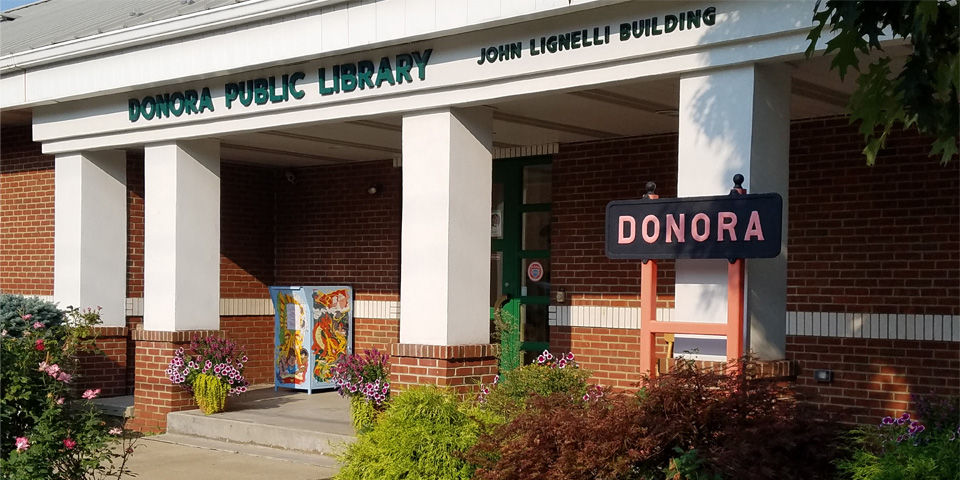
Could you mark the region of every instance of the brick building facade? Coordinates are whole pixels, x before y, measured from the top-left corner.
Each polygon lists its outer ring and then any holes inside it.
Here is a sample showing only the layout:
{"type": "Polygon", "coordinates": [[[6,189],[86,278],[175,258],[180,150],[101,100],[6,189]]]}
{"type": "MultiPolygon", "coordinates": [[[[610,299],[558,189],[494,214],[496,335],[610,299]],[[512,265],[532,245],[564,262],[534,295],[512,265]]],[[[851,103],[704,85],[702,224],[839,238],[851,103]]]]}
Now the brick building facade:
{"type": "MultiPolygon", "coordinates": [[[[599,383],[625,388],[637,382],[640,372],[640,262],[607,258],[603,215],[609,201],[639,198],[651,180],[662,198],[726,194],[736,173],[750,193],[777,192],[785,203],[780,255],[746,262],[742,341],[763,360],[795,360],[798,386],[825,408],[860,422],[909,405],[909,394],[960,394],[960,161],[941,166],[927,155],[930,142],[911,131],[895,133],[873,168],[863,165],[861,134],[842,116],[853,87],[832,75],[829,56],[804,57],[812,4],[724,1],[713,4],[579,0],[453,2],[260,0],[255,2],[209,0],[187,7],[164,0],[141,0],[137,8],[151,15],[66,0],[48,0],[15,9],[0,32],[0,290],[104,309],[100,357],[85,358],[86,382],[113,394],[134,394],[138,428],[164,429],[166,413],[192,406],[163,374],[172,353],[198,333],[225,336],[246,344],[251,382],[274,381],[274,308],[267,287],[279,285],[350,285],[354,292],[354,346],[392,352],[394,384],[438,383],[462,389],[493,377],[498,347],[490,342],[490,310],[501,304],[524,326],[516,335],[526,349],[571,350],[599,383]],[[832,383],[813,381],[817,369],[833,371],[832,383]]],[[[726,259],[659,261],[656,310],[641,313],[679,322],[725,322],[728,302],[726,259]]],[[[676,354],[697,337],[660,336],[655,349],[661,357],[676,354]]]]}
{"type": "MultiPolygon", "coordinates": [[[[960,179],[957,162],[944,167],[926,157],[926,140],[904,131],[890,140],[889,148],[874,167],[863,166],[857,132],[841,117],[794,122],[791,132],[788,311],[795,315],[823,315],[824,327],[816,331],[788,326],[787,358],[798,362],[797,385],[823,407],[851,413],[860,422],[889,411],[909,409],[910,393],[960,395],[960,343],[956,340],[960,271],[960,179]],[[831,314],[859,314],[864,331],[839,331],[831,314]],[[833,369],[834,382],[821,385],[812,378],[813,369],[833,369]],[[891,334],[865,331],[882,316],[890,319],[891,334]],[[899,314],[900,331],[891,325],[899,314]],[[811,141],[829,148],[810,148],[811,141]]],[[[399,301],[400,171],[387,161],[352,166],[297,168],[294,184],[278,169],[233,165],[223,166],[223,232],[221,254],[221,298],[266,299],[269,284],[351,284],[359,302],[387,304],[399,301]],[[331,177],[350,179],[333,192],[320,186],[331,177]],[[362,186],[381,184],[383,196],[365,196],[362,186]]],[[[662,196],[674,195],[676,178],[676,134],[561,145],[553,158],[552,285],[565,287],[569,306],[616,309],[639,309],[639,262],[609,260],[603,253],[603,208],[608,201],[635,197],[640,183],[654,179],[662,196]]],[[[31,142],[25,126],[2,130],[2,291],[47,297],[52,293],[53,161],[31,142]]],[[[640,378],[638,329],[597,326],[551,325],[550,348],[574,352],[584,367],[594,371],[594,382],[628,388],[640,378]]],[[[87,360],[85,382],[103,388],[106,395],[133,393],[132,373],[142,361],[130,339],[141,318],[129,316],[130,328],[104,327],[100,337],[105,357],[87,360]]],[[[221,332],[245,345],[249,354],[248,377],[255,383],[272,383],[273,315],[222,315],[221,332]]],[[[143,202],[142,158],[129,157],[128,298],[142,298],[143,202]]],[[[383,318],[355,318],[355,350],[374,348],[387,352],[399,342],[399,319],[387,311],[383,318]]],[[[670,262],[660,263],[659,308],[672,308],[673,296],[670,262]]],[[[160,361],[151,370],[150,383],[165,384],[160,361]]]]}

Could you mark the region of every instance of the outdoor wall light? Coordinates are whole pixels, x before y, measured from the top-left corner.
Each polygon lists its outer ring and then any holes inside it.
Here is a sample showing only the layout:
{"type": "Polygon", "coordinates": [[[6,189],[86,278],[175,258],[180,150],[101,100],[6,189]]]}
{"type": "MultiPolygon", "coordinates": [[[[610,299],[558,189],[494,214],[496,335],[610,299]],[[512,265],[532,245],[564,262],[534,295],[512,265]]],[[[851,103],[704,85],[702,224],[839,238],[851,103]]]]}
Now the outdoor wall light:
{"type": "Polygon", "coordinates": [[[830,370],[814,370],[814,378],[817,382],[828,383],[832,381],[833,372],[830,370]]]}
{"type": "Polygon", "coordinates": [[[288,170],[285,173],[285,177],[288,182],[292,184],[295,184],[296,178],[295,174],[292,171],[288,170]]]}
{"type": "Polygon", "coordinates": [[[374,184],[370,186],[369,186],[366,191],[369,195],[374,195],[381,191],[382,187],[380,184],[374,184]]]}
{"type": "Polygon", "coordinates": [[[565,289],[561,286],[556,293],[555,298],[557,303],[564,303],[566,299],[565,289]]]}

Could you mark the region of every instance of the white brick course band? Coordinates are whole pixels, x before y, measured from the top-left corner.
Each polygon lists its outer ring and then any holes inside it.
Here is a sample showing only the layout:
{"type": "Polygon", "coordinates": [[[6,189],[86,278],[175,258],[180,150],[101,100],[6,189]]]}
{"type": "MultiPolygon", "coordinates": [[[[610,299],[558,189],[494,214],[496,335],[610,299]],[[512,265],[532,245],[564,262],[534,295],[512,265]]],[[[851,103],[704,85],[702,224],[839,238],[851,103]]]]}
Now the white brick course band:
{"type": "MultiPolygon", "coordinates": [[[[837,313],[828,312],[788,312],[786,318],[787,335],[854,338],[947,341],[960,341],[960,316],[939,315],[886,314],[837,313]]],[[[570,306],[550,306],[549,325],[557,326],[640,329],[640,307],[570,306]]],[[[657,321],[673,321],[674,310],[660,308],[657,312],[657,321]]]]}
{"type": "Polygon", "coordinates": [[[495,148],[493,154],[493,159],[511,158],[542,155],[554,154],[558,152],[559,143],[553,143],[544,145],[524,146],[495,148]]]}
{"type": "MultiPolygon", "coordinates": [[[[941,315],[886,314],[841,313],[828,312],[786,312],[786,335],[851,338],[945,341],[960,342],[960,316],[941,315]]],[[[549,326],[562,326],[635,329],[640,329],[640,309],[627,307],[579,306],[549,306],[549,326]]],[[[271,299],[220,299],[220,315],[274,315],[271,299]]],[[[355,318],[399,320],[400,301],[383,301],[357,300],[355,304],[355,318]]],[[[143,298],[126,298],[127,316],[143,316],[143,298]]],[[[657,312],[657,321],[673,321],[674,309],[660,308],[657,312]]],[[[53,296],[36,296],[42,300],[53,301],[53,296]]]]}
{"type": "MultiPolygon", "coordinates": [[[[220,316],[251,316],[274,315],[274,308],[270,298],[221,298],[220,303],[220,316]]],[[[354,302],[355,308],[354,317],[369,319],[386,319],[399,320],[400,301],[384,301],[358,300],[354,302]]],[[[143,298],[138,297],[126,298],[126,316],[143,316],[143,298]]],[[[34,296],[45,301],[54,302],[53,296],[34,296]]]]}

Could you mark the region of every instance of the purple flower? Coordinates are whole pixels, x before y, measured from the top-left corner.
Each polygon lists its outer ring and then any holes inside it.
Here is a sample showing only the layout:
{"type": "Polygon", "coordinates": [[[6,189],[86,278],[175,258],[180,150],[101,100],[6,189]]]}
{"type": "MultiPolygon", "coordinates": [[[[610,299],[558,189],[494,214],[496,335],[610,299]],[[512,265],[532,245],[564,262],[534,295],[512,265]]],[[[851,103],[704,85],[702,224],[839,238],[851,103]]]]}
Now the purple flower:
{"type": "Polygon", "coordinates": [[[891,416],[887,416],[883,418],[881,422],[882,425],[890,425],[894,423],[895,421],[891,416]]]}
{"type": "Polygon", "coordinates": [[[539,364],[543,364],[545,362],[545,358],[543,355],[539,355],[541,356],[538,356],[537,361],[539,364]]]}

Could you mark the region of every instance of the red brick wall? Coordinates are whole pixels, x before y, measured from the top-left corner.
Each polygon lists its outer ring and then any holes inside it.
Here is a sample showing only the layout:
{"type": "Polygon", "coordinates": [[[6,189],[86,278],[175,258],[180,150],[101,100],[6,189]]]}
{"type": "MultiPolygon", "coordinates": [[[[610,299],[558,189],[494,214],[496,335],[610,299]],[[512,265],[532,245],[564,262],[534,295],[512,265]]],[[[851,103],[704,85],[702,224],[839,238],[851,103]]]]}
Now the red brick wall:
{"type": "MultiPolygon", "coordinates": [[[[636,294],[640,286],[640,262],[607,259],[604,248],[604,211],[609,201],[639,198],[645,191],[645,185],[649,180],[657,183],[657,193],[664,197],[676,197],[677,171],[677,135],[670,134],[656,136],[560,145],[558,153],[553,156],[551,255],[551,287],[563,287],[569,293],[636,294]]],[[[674,279],[673,262],[663,261],[658,264],[658,295],[672,295],[674,279]]]]}
{"type": "Polygon", "coordinates": [[[876,167],[867,167],[861,154],[862,138],[846,119],[837,118],[794,122],[791,133],[788,289],[789,309],[795,311],[949,314],[960,315],[960,161],[953,161],[946,167],[939,165],[936,157],[929,157],[930,141],[911,132],[897,132],[887,141],[887,148],[878,157],[876,167]]]}
{"type": "Polygon", "coordinates": [[[390,374],[391,390],[400,391],[412,385],[432,384],[449,387],[455,391],[462,397],[469,397],[478,394],[480,383],[491,384],[497,372],[496,356],[498,345],[478,345],[441,346],[425,345],[397,344],[392,346],[389,352],[391,356],[391,369],[390,374]]]}
{"type": "Polygon", "coordinates": [[[54,156],[42,155],[40,145],[31,141],[32,129],[28,126],[4,127],[0,132],[0,213],[0,288],[3,292],[39,295],[53,295],[54,218],[54,156]]]}
{"type": "MultiPolygon", "coordinates": [[[[550,345],[553,353],[563,353],[572,352],[581,368],[587,369],[593,372],[590,382],[622,389],[632,389],[636,387],[642,373],[639,368],[640,356],[640,341],[639,330],[614,328],[555,326],[550,328],[550,345]]],[[[661,335],[656,335],[657,358],[666,358],[667,346],[661,335]]]]}
{"type": "Polygon", "coordinates": [[[274,363],[273,353],[274,345],[274,316],[220,316],[220,328],[228,338],[243,346],[249,359],[245,366],[244,375],[251,384],[273,383],[274,363]]]}
{"type": "MultiPolygon", "coordinates": [[[[896,132],[874,167],[867,167],[861,153],[863,139],[844,117],[794,122],[791,130],[788,255],[788,310],[797,311],[949,314],[960,315],[960,176],[960,162],[955,161],[945,168],[928,155],[930,141],[910,132],[896,132]]],[[[567,293],[637,294],[639,287],[639,261],[610,261],[604,254],[604,208],[609,201],[640,197],[647,181],[656,181],[660,196],[675,197],[677,176],[677,135],[657,136],[562,145],[553,160],[552,287],[564,287],[567,293]]],[[[668,261],[658,264],[659,295],[673,295],[673,267],[668,261]]]]}
{"type": "Polygon", "coordinates": [[[165,371],[178,348],[189,346],[189,332],[135,332],[133,334],[135,341],[135,354],[137,359],[135,379],[134,404],[134,418],[128,423],[127,427],[144,432],[160,432],[166,430],[166,415],[171,412],[196,408],[192,396],[180,387],[171,383],[165,371]],[[177,336],[177,341],[163,340],[146,340],[151,336],[144,333],[155,334],[164,334],[168,337],[177,336]]]}
{"type": "Polygon", "coordinates": [[[390,351],[390,345],[395,344],[399,342],[399,320],[393,319],[372,319],[354,318],[355,325],[354,330],[354,351],[357,353],[362,353],[367,349],[376,349],[385,353],[390,351]]]}
{"type": "Polygon", "coordinates": [[[127,297],[143,297],[144,279],[144,207],[144,162],[142,152],[136,151],[127,153],[127,209],[128,215],[127,232],[127,297]]]}
{"type": "Polygon", "coordinates": [[[220,298],[269,298],[268,286],[274,284],[274,188],[276,172],[272,169],[224,163],[221,167],[221,237],[220,298]]]}
{"type": "Polygon", "coordinates": [[[106,397],[118,396],[127,394],[128,341],[129,337],[127,329],[123,327],[99,327],[96,346],[100,351],[99,353],[86,353],[81,355],[79,359],[80,367],[77,388],[81,390],[101,388],[101,396],[106,397]]]}
{"type": "Polygon", "coordinates": [[[801,366],[797,381],[800,392],[807,395],[824,410],[840,414],[840,418],[858,423],[875,423],[884,416],[911,410],[910,394],[934,394],[960,396],[960,343],[940,341],[889,340],[798,336],[787,336],[788,357],[798,360],[801,366]],[[828,369],[833,371],[833,381],[829,383],[818,383],[813,378],[814,369],[828,369]]]}
{"type": "Polygon", "coordinates": [[[292,169],[297,178],[293,184],[282,180],[276,190],[276,283],[283,285],[335,284],[352,285],[356,294],[399,294],[401,187],[401,169],[393,167],[391,160],[356,164],[292,169]],[[382,186],[376,195],[366,194],[367,188],[375,184],[382,186]]]}

